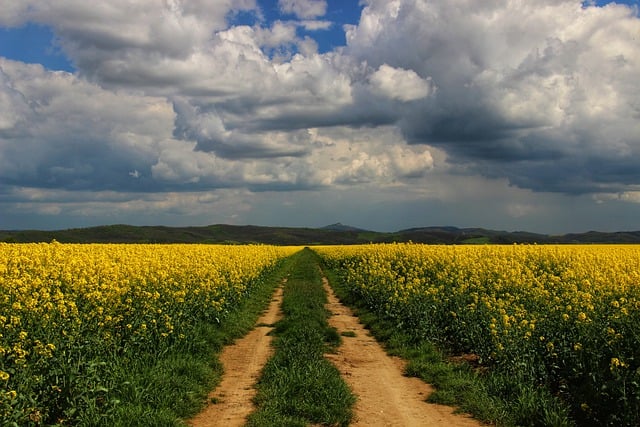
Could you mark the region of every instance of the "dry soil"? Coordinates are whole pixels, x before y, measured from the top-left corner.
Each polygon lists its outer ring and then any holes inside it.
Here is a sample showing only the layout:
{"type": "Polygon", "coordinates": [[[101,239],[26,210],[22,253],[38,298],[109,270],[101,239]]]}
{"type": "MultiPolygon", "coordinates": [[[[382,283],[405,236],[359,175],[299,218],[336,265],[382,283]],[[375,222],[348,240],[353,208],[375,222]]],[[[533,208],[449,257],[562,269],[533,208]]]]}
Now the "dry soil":
{"type": "Polygon", "coordinates": [[[424,402],[433,389],[420,379],[403,376],[405,364],[402,359],[389,356],[352,313],[350,309],[339,302],[325,278],[324,284],[328,297],[327,309],[332,313],[329,323],[341,333],[350,331],[355,337],[345,336],[336,354],[326,355],[335,365],[358,398],[355,408],[355,419],[351,426],[396,426],[400,427],[421,426],[444,426],[451,427],[482,426],[479,422],[465,415],[453,413],[453,408],[424,402]]]}
{"type": "Polygon", "coordinates": [[[228,427],[241,426],[245,424],[247,416],[255,409],[252,400],[256,393],[254,386],[258,379],[265,364],[272,353],[271,338],[269,334],[274,323],[278,321],[281,316],[280,308],[283,290],[281,285],[276,291],[266,312],[260,317],[255,328],[244,337],[224,348],[220,356],[220,360],[224,368],[222,381],[209,397],[211,403],[199,414],[188,422],[190,426],[197,427],[222,426],[228,427]]]}

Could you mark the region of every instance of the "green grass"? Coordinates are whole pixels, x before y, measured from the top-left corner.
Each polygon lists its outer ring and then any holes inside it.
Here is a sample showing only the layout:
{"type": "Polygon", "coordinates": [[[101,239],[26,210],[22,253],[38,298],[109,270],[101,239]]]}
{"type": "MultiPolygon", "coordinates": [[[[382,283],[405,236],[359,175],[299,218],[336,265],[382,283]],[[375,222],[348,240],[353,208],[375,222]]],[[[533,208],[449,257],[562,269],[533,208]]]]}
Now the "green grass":
{"type": "Polygon", "coordinates": [[[339,281],[333,271],[325,268],[324,272],[328,277],[335,292],[341,301],[351,307],[360,320],[383,345],[388,353],[402,358],[408,361],[406,375],[420,378],[437,389],[429,396],[428,401],[456,407],[458,411],[471,414],[477,419],[498,426],[549,426],[558,427],[575,425],[570,418],[568,408],[546,390],[530,385],[524,380],[512,375],[503,375],[473,366],[468,363],[452,362],[448,354],[429,342],[418,340],[408,332],[404,331],[378,313],[374,313],[350,294],[347,286],[339,281]]]}
{"type": "Polygon", "coordinates": [[[256,402],[258,410],[250,416],[248,426],[302,426],[313,424],[347,426],[351,420],[354,397],[335,367],[324,358],[324,353],[339,345],[341,336],[327,324],[328,313],[324,306],[327,298],[322,286],[317,256],[308,249],[294,255],[295,263],[284,289],[282,309],[285,317],[275,327],[275,354],[268,362],[259,381],[256,402]]]}

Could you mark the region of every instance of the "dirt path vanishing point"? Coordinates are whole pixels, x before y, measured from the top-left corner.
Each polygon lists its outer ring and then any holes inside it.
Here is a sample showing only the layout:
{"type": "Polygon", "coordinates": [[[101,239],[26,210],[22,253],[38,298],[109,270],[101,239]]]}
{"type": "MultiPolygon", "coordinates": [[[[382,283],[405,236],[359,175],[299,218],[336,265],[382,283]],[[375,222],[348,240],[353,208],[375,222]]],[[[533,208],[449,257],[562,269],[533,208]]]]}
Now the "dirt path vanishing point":
{"type": "Polygon", "coordinates": [[[341,333],[350,331],[355,333],[355,337],[343,337],[343,342],[336,354],[328,354],[327,358],[333,362],[358,398],[354,409],[355,416],[352,426],[396,426],[400,427],[421,426],[445,426],[449,427],[482,426],[483,424],[467,416],[453,413],[453,408],[447,406],[428,403],[424,401],[433,389],[420,379],[403,376],[404,363],[401,359],[388,356],[383,349],[375,340],[352,313],[349,308],[341,304],[324,278],[324,284],[328,297],[327,308],[332,314],[328,322],[341,333]]]}
{"type": "Polygon", "coordinates": [[[280,319],[281,315],[280,307],[282,301],[283,287],[279,286],[276,291],[267,310],[258,320],[255,328],[244,337],[225,347],[220,356],[220,360],[224,368],[224,373],[221,383],[209,396],[211,403],[199,414],[188,422],[193,427],[222,426],[229,427],[245,425],[247,416],[255,409],[252,400],[256,393],[254,386],[260,375],[265,364],[272,353],[271,338],[268,334],[272,329],[272,325],[280,319]]]}

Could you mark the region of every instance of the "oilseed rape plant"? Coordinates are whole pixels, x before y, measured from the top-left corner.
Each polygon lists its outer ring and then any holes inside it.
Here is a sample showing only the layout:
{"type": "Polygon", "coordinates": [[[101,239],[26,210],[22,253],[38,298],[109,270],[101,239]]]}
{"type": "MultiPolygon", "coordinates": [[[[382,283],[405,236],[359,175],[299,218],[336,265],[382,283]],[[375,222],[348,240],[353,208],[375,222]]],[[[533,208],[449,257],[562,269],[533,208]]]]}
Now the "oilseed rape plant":
{"type": "Polygon", "coordinates": [[[214,323],[223,321],[226,312],[238,304],[269,271],[299,248],[269,246],[62,244],[54,242],[48,244],[0,244],[0,419],[4,425],[27,425],[74,424],[82,419],[82,410],[107,411],[119,402],[117,396],[112,396],[108,382],[109,361],[137,358],[144,354],[160,354],[177,343],[187,346],[194,327],[204,322],[214,323]]]}
{"type": "Polygon", "coordinates": [[[435,342],[455,353],[471,353],[477,355],[483,365],[538,387],[545,387],[570,407],[572,417],[578,425],[640,425],[640,247],[623,245],[511,246],[431,246],[415,244],[358,245],[316,248],[327,265],[337,271],[343,283],[370,309],[394,321],[396,325],[414,335],[415,339],[435,342]]]}

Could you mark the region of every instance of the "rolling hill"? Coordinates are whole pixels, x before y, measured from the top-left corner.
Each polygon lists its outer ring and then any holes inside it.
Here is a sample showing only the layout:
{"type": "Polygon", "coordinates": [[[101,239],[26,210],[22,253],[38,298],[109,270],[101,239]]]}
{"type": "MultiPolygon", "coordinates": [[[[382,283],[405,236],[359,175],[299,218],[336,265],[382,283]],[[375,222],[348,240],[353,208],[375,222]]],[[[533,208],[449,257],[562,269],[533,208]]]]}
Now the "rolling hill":
{"type": "Polygon", "coordinates": [[[196,227],[136,226],[122,224],[49,231],[37,230],[20,230],[0,231],[0,242],[48,242],[54,240],[64,243],[201,243],[305,245],[380,243],[391,242],[410,242],[436,244],[457,244],[570,243],[640,243],[640,231],[616,232],[601,232],[593,231],[560,235],[551,235],[532,233],[524,231],[501,231],[478,228],[460,228],[449,226],[412,228],[393,232],[375,232],[337,223],[319,228],[283,227],[270,227],[250,225],[236,225],[220,224],[196,227]]]}

